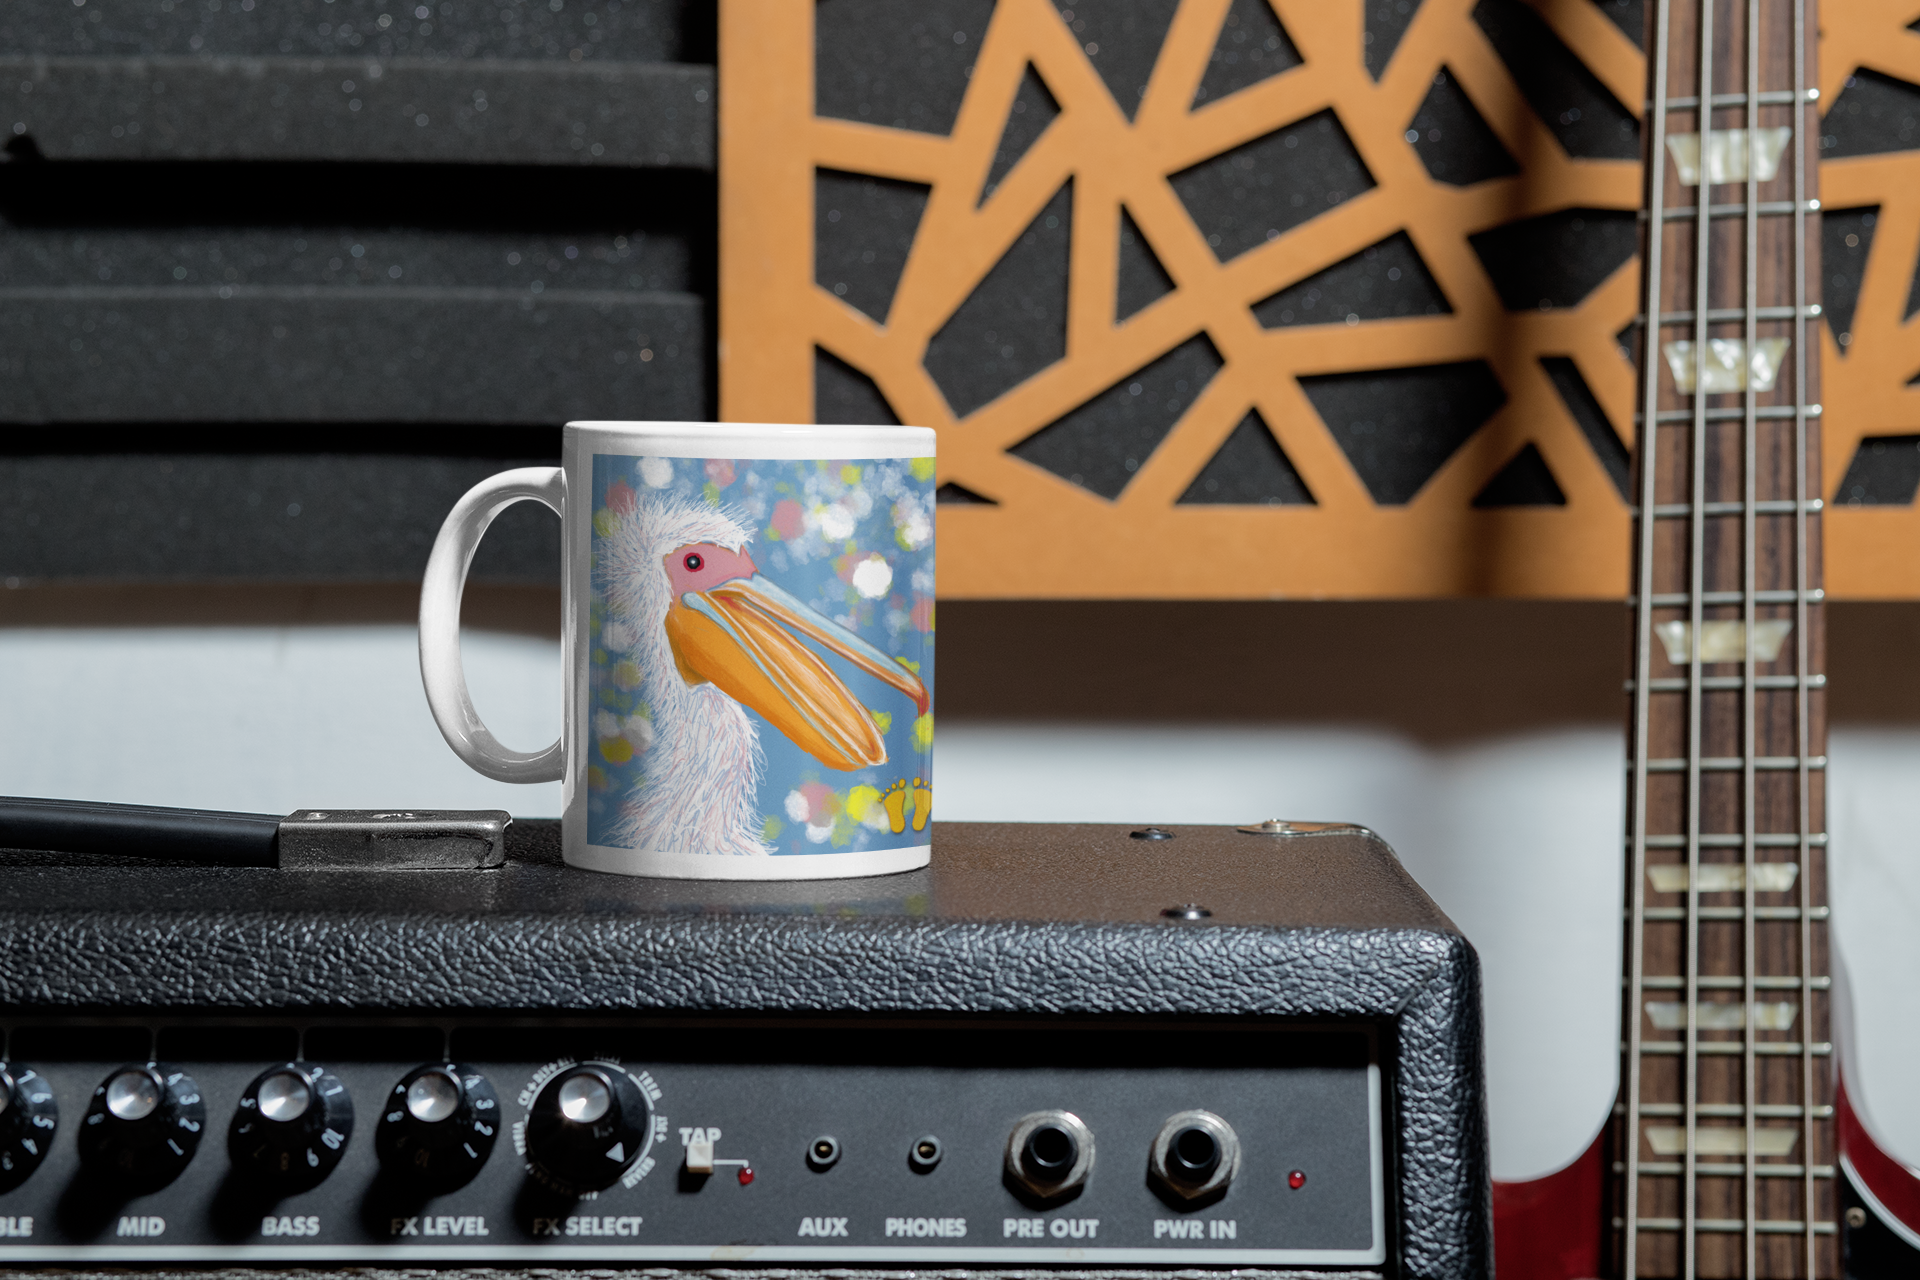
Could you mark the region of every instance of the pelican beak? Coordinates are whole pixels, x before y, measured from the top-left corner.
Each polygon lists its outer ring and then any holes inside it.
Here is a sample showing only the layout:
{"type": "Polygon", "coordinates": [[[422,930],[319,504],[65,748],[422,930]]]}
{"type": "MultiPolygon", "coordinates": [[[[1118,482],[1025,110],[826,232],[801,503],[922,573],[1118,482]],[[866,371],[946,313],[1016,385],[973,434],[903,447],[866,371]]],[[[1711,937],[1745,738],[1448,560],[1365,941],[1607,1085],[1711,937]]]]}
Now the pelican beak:
{"type": "Polygon", "coordinates": [[[731,580],[707,591],[684,593],[669,610],[664,625],[680,671],[689,684],[710,683],[755,711],[827,767],[843,771],[883,764],[887,758],[884,742],[871,713],[821,659],[797,637],[803,635],[911,698],[922,715],[929,708],[929,696],[921,679],[851,631],[826,618],[761,575],[731,580]]]}

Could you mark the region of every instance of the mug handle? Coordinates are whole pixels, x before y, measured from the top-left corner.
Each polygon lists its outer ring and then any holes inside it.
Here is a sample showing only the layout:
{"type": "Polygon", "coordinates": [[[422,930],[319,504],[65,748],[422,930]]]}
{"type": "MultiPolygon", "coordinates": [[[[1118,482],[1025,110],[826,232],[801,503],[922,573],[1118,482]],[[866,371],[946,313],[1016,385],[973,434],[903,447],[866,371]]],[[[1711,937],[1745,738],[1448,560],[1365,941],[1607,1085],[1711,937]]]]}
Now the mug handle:
{"type": "Polygon", "coordinates": [[[438,729],[457,755],[480,774],[505,783],[536,783],[562,780],[565,769],[564,742],[559,738],[541,752],[518,752],[502,745],[481,721],[471,699],[461,663],[459,631],[461,601],[470,564],[486,528],[508,505],[527,500],[540,502],[565,520],[565,470],[557,467],[531,467],[500,472],[472,487],[452,509],[438,534],[426,568],[421,597],[419,625],[420,666],[428,704],[438,729]]]}

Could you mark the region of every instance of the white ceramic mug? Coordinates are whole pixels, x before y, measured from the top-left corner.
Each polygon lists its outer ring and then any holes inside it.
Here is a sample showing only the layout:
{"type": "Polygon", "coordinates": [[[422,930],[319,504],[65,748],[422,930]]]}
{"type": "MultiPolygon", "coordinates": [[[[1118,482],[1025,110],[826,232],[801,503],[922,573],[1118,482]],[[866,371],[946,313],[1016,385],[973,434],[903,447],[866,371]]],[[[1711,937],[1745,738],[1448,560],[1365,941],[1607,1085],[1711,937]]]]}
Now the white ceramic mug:
{"type": "Polygon", "coordinates": [[[432,714],[451,747],[474,769],[502,782],[564,782],[563,853],[568,864],[602,871],[683,878],[786,879],[884,874],[925,866],[930,856],[934,560],[934,431],[905,427],[576,421],[565,426],[562,467],[503,471],[469,490],[443,523],[426,570],[420,613],[421,669],[432,714]],[[542,752],[508,750],[481,723],[467,690],[459,654],[460,599],[471,559],[488,524],[509,505],[527,499],[548,505],[564,522],[562,736],[542,752]]]}

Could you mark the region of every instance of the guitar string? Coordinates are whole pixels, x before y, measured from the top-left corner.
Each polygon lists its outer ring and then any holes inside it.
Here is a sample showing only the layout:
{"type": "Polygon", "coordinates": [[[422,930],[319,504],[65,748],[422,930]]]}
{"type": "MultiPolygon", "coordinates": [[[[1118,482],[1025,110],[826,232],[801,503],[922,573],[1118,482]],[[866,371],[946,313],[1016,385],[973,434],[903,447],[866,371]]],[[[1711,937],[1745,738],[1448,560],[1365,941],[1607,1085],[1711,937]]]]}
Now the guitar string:
{"type": "MultiPolygon", "coordinates": [[[[1794,417],[1794,659],[1799,875],[1800,1096],[1802,1208],[1798,1223],[1807,1275],[1817,1275],[1820,1227],[1815,1204],[1816,1152],[1812,940],[1812,855],[1818,838],[1812,827],[1810,595],[1807,419],[1818,412],[1807,398],[1805,235],[1807,217],[1805,130],[1813,109],[1805,87],[1805,0],[1792,0],[1793,64],[1793,240],[1791,245],[1794,417]]],[[[1747,1275],[1757,1274],[1759,1218],[1756,1151],[1758,1071],[1754,1019],[1757,959],[1756,847],[1760,843],[1756,752],[1758,675],[1754,648],[1757,618],[1758,421],[1762,416],[1752,382],[1751,359],[1758,342],[1758,173],[1752,155],[1763,97],[1759,84],[1759,0],[1747,0],[1747,83],[1742,102],[1749,153],[1744,204],[1743,399],[1742,607],[1744,640],[1742,694],[1743,1010],[1742,1048],[1744,1140],[1742,1233],[1747,1275]]],[[[1643,1046],[1639,1020],[1646,982],[1644,947],[1650,658],[1657,447],[1657,381],[1664,186],[1666,115],[1682,105],[1666,98],[1670,13],[1667,0],[1659,0],[1655,42],[1646,323],[1643,329],[1644,395],[1637,615],[1632,922],[1627,1058],[1632,1140],[1626,1154],[1625,1275],[1638,1275],[1640,1127],[1643,1046]]],[[[1706,357],[1710,266],[1708,162],[1712,104],[1712,5],[1704,0],[1698,25],[1700,86],[1692,104],[1709,103],[1699,122],[1701,178],[1694,211],[1696,238],[1694,332],[1695,391],[1692,418],[1689,615],[1687,856],[1688,860],[1685,1055],[1682,1275],[1697,1270],[1699,929],[1701,666],[1705,592],[1706,357]]]]}

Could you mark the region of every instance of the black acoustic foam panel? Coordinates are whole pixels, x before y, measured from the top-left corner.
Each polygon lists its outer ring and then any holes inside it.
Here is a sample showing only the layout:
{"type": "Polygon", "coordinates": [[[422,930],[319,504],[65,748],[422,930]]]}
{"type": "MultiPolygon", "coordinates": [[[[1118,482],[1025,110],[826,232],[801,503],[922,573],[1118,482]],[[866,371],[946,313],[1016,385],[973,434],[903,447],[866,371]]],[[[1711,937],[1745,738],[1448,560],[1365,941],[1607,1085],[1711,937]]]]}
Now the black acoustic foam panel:
{"type": "Polygon", "coordinates": [[[1493,476],[1471,503],[1476,508],[1566,506],[1566,498],[1536,444],[1529,442],[1493,476]]]}
{"type": "Polygon", "coordinates": [[[1386,318],[1446,314],[1452,310],[1405,231],[1396,234],[1255,304],[1254,314],[1265,328],[1348,322],[1386,318]]]}
{"type": "MultiPolygon", "coordinates": [[[[91,0],[83,6],[10,6],[0,16],[0,132],[0,330],[0,574],[13,578],[382,580],[416,579],[437,524],[464,486],[501,466],[557,460],[558,424],[574,417],[710,418],[714,229],[714,13],[692,0],[507,0],[483,6],[301,0],[255,6],[91,0]]],[[[475,569],[482,578],[553,582],[559,562],[552,518],[516,508],[486,540],[475,569]]]]}
{"type": "Polygon", "coordinates": [[[1195,105],[1218,100],[1303,63],[1299,54],[1267,0],[1234,0],[1193,101],[1195,105]]]}
{"type": "Polygon", "coordinates": [[[1331,108],[1171,175],[1170,183],[1221,262],[1228,261],[1376,185],[1331,108]]]}
{"type": "Polygon", "coordinates": [[[1844,358],[1852,341],[1852,321],[1867,263],[1878,218],[1878,206],[1823,211],[1821,225],[1822,309],[1844,358]]]}
{"type": "Polygon", "coordinates": [[[1628,448],[1613,429],[1603,410],[1572,358],[1563,356],[1540,357],[1540,362],[1575,421],[1607,472],[1623,501],[1631,502],[1631,460],[1628,448]]]}
{"type": "Polygon", "coordinates": [[[997,190],[998,185],[1060,114],[1058,103],[1037,71],[1029,64],[1024,72],[980,197],[981,204],[997,190]]]}
{"type": "Polygon", "coordinates": [[[1015,456],[1046,469],[1105,498],[1115,499],[1224,363],[1212,342],[1202,333],[1166,353],[1010,449],[1015,456]]]}
{"type": "Polygon", "coordinates": [[[1823,160],[1907,150],[1920,146],[1920,87],[1864,67],[1851,74],[1823,118],[1820,145],[1823,160]]]}
{"type": "Polygon", "coordinates": [[[966,416],[1065,355],[1073,183],[1069,182],[1059,190],[929,342],[923,363],[957,416],[966,416]]]}
{"type": "Polygon", "coordinates": [[[1250,410],[1178,501],[1187,505],[1314,505],[1314,499],[1256,409],[1250,410]]]}
{"type": "Polygon", "coordinates": [[[1577,158],[1638,160],[1640,155],[1638,115],[1620,102],[1555,34],[1539,14],[1520,0],[1481,0],[1472,13],[1531,106],[1570,156],[1577,158]]]}
{"type": "Polygon", "coordinates": [[[898,0],[817,0],[815,7],[815,108],[818,115],[945,135],[953,127],[980,42],[994,11],[994,0],[917,0],[904,22],[898,0]]]}
{"type": "Polygon", "coordinates": [[[1844,505],[1911,505],[1920,491],[1920,435],[1863,437],[1836,492],[1837,500],[1844,505]]]}
{"type": "Polygon", "coordinates": [[[1506,402],[1506,394],[1488,364],[1478,360],[1450,364],[1301,378],[1301,387],[1377,503],[1390,505],[1407,503],[1460,446],[1506,402]]]}
{"type": "Polygon", "coordinates": [[[1407,138],[1433,179],[1455,186],[1468,186],[1482,181],[1517,174],[1521,169],[1445,67],[1435,74],[1434,82],[1407,130],[1407,138]]]}
{"type": "Polygon", "coordinates": [[[884,324],[930,191],[922,184],[820,169],[815,178],[815,282],[876,321],[884,324]]]}

